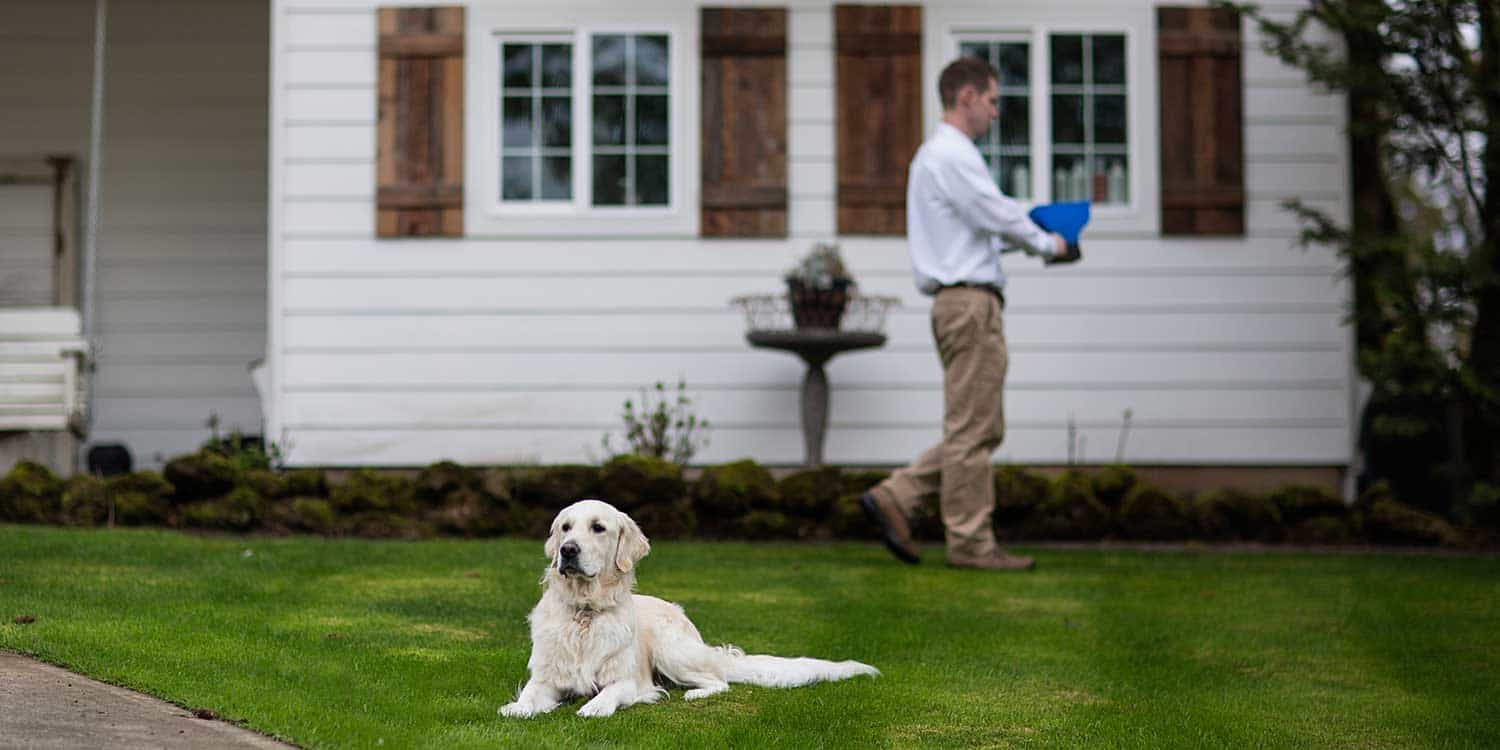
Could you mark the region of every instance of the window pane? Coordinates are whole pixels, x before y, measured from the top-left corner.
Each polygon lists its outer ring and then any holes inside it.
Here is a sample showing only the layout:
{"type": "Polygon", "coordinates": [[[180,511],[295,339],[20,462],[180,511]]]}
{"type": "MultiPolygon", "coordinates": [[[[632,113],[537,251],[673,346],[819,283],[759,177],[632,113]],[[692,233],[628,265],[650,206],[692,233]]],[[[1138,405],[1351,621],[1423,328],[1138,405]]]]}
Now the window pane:
{"type": "Polygon", "coordinates": [[[1051,40],[1051,79],[1053,83],[1064,84],[1083,84],[1083,37],[1078,35],[1052,35],[1051,40]]]}
{"type": "Polygon", "coordinates": [[[533,145],[532,100],[528,97],[505,97],[503,109],[503,132],[502,145],[507,148],[527,147],[533,145]]]}
{"type": "Polygon", "coordinates": [[[624,85],[626,81],[625,68],[625,37],[620,35],[598,35],[593,37],[592,54],[593,84],[597,86],[611,86],[624,85]]]}
{"type": "Polygon", "coordinates": [[[1006,156],[999,159],[999,179],[998,183],[1002,192],[1009,196],[1018,200],[1029,200],[1032,194],[1029,157],[1021,156],[1006,156]]]}
{"type": "Polygon", "coordinates": [[[669,76],[669,54],[666,35],[644,35],[635,37],[634,41],[635,51],[635,84],[643,86],[664,86],[668,84],[669,76]]]}
{"type": "Polygon", "coordinates": [[[981,42],[964,42],[960,44],[960,56],[969,56],[976,57],[988,61],[988,44],[981,42]]]}
{"type": "Polygon", "coordinates": [[[598,145],[625,145],[625,97],[617,95],[595,95],[593,99],[593,144],[598,145]]]}
{"type": "Polygon", "coordinates": [[[571,157],[543,157],[541,161],[541,197],[545,200],[571,200],[572,194],[571,157]]]}
{"type": "Polygon", "coordinates": [[[565,147],[571,144],[572,119],[571,114],[571,99],[562,97],[547,97],[542,99],[542,145],[549,147],[565,147]]]}
{"type": "Polygon", "coordinates": [[[515,88],[528,88],[532,86],[532,80],[533,45],[525,44],[503,44],[504,69],[503,86],[508,89],[515,88]]]}
{"type": "Polygon", "coordinates": [[[626,157],[622,155],[594,155],[593,160],[593,204],[598,205],[624,205],[626,201],[626,157]]]}
{"type": "Polygon", "coordinates": [[[999,49],[999,62],[1000,82],[1002,86],[1025,87],[1029,85],[1029,44],[1000,44],[999,49]]]}
{"type": "Polygon", "coordinates": [[[1053,156],[1053,201],[1067,201],[1088,200],[1091,192],[1089,184],[1090,180],[1084,157],[1080,155],[1072,155],[1061,154],[1053,156]]]}
{"type": "Polygon", "coordinates": [[[664,145],[668,143],[668,112],[666,96],[644,95],[636,98],[635,144],[643,145],[664,145]]]}
{"type": "Polygon", "coordinates": [[[1125,203],[1129,202],[1128,187],[1128,163],[1125,155],[1107,155],[1096,157],[1094,183],[1094,200],[1099,202],[1116,203],[1125,203]]]}
{"type": "Polygon", "coordinates": [[[572,52],[571,45],[559,44],[542,45],[542,86],[554,88],[572,88],[572,52]]]}
{"type": "Polygon", "coordinates": [[[510,156],[502,158],[502,200],[529,200],[533,194],[532,158],[528,156],[510,156]]]}
{"type": "Polygon", "coordinates": [[[1125,97],[1121,95],[1098,95],[1093,98],[1094,110],[1094,143],[1122,144],[1126,142],[1126,120],[1125,97]]]}
{"type": "Polygon", "coordinates": [[[636,159],[636,203],[647,205],[664,205],[668,203],[668,158],[663,155],[642,155],[636,159]]]}
{"type": "Polygon", "coordinates": [[[1119,35],[1102,35],[1092,37],[1092,82],[1096,84],[1122,84],[1126,83],[1125,68],[1125,50],[1124,37],[1119,35]]]}
{"type": "Polygon", "coordinates": [[[999,123],[1000,144],[1026,146],[1030,143],[1029,122],[1029,98],[1021,96],[1001,96],[999,123]]]}
{"type": "Polygon", "coordinates": [[[1052,140],[1054,144],[1081,144],[1085,142],[1083,107],[1083,97],[1079,95],[1052,95],[1052,140]]]}

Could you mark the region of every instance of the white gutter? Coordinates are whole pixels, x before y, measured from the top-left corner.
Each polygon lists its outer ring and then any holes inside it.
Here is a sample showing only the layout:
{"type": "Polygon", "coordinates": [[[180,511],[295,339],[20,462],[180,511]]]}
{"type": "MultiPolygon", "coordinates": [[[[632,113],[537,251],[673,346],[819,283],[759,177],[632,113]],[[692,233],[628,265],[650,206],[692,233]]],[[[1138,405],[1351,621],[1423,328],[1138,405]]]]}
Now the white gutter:
{"type": "MultiPolygon", "coordinates": [[[[100,178],[102,163],[104,84],[104,65],[107,11],[107,0],[95,0],[94,50],[90,111],[88,192],[86,205],[84,239],[82,244],[80,301],[83,335],[93,352],[100,352],[99,343],[95,339],[96,328],[95,297],[95,273],[100,205],[100,178]]],[[[95,399],[91,368],[83,376],[89,379],[85,408],[85,438],[92,427],[95,399]]],[[[84,444],[80,443],[79,449],[81,455],[84,444]]],[[[80,456],[80,466],[84,465],[80,456]]]]}

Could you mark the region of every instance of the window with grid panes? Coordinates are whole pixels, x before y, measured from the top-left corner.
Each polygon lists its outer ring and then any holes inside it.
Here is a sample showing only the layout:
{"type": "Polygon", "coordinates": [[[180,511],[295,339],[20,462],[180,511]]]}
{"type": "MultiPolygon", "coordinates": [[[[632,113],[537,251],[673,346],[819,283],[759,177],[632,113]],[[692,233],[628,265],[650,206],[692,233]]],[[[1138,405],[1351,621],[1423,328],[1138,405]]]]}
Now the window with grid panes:
{"type": "Polygon", "coordinates": [[[1120,34],[1053,34],[1049,35],[1050,142],[1051,156],[1050,174],[1053,201],[1088,200],[1103,204],[1123,204],[1128,202],[1129,169],[1128,156],[1126,54],[1125,37],[1120,34]]]}
{"type": "Polygon", "coordinates": [[[1029,200],[1033,195],[1031,167],[1030,45],[1027,41],[983,40],[961,42],[960,54],[985,59],[998,71],[999,117],[990,124],[989,130],[975,141],[1001,191],[1017,200],[1029,200]]]}

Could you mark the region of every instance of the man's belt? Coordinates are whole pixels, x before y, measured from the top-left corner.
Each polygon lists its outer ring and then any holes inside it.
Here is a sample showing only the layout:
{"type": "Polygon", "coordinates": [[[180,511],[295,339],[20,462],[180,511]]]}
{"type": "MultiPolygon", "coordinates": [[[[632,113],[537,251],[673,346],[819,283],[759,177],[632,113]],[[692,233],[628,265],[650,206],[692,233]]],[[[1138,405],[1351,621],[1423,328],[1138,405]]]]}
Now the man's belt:
{"type": "Polygon", "coordinates": [[[998,285],[991,283],[981,283],[959,282],[957,283],[940,285],[938,289],[940,293],[943,289],[962,288],[976,289],[986,291],[994,295],[999,302],[1002,309],[1005,307],[1005,298],[1001,289],[998,285]]]}

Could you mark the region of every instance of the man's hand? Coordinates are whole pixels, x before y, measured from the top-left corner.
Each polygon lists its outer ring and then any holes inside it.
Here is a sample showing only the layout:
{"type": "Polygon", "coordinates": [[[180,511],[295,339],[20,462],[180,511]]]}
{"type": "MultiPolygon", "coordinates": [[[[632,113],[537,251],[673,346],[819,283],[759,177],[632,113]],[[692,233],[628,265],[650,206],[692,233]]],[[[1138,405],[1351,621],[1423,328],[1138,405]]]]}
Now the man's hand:
{"type": "Polygon", "coordinates": [[[1078,243],[1068,243],[1059,235],[1054,232],[1053,237],[1058,244],[1058,251],[1051,257],[1044,261],[1045,265],[1073,263],[1081,259],[1081,249],[1078,243]]]}

